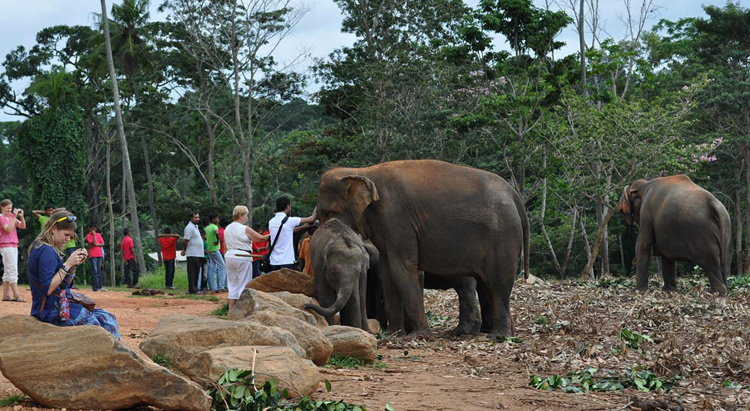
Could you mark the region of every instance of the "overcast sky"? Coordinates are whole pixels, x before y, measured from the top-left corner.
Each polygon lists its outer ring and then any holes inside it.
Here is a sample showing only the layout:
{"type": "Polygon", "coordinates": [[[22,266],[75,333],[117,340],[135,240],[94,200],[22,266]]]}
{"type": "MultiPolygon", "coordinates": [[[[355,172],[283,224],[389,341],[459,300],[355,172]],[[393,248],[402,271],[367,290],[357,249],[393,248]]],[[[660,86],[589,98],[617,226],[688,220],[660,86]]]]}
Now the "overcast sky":
{"type": "MultiPolygon", "coordinates": [[[[93,26],[93,13],[101,12],[99,0],[0,0],[0,61],[4,61],[6,55],[21,44],[28,49],[34,45],[36,33],[44,28],[56,25],[86,25],[93,26]]],[[[285,61],[297,56],[303,50],[310,52],[313,57],[325,57],[336,48],[352,44],[354,37],[350,34],[340,32],[342,17],[337,5],[331,0],[305,0],[310,10],[279,50],[278,60],[285,61]]],[[[716,5],[722,7],[726,4],[726,0],[655,0],[658,16],[648,26],[663,18],[674,21],[686,17],[706,17],[701,5],[716,5]]],[[[624,30],[622,18],[625,14],[624,0],[600,0],[604,23],[608,33],[616,39],[623,36],[624,30]]],[[[563,51],[563,55],[577,50],[577,40],[572,29],[568,29],[559,39],[569,44],[563,51]]],[[[152,0],[152,19],[161,19],[155,10],[162,0],[152,0]]],[[[0,113],[0,121],[16,120],[21,118],[0,113]]],[[[28,84],[13,84],[17,91],[22,91],[28,84]]],[[[750,0],[743,0],[739,3],[745,7],[750,7],[750,0]]],[[[545,0],[534,0],[539,7],[545,4],[545,0]]],[[[469,5],[475,5],[479,0],[466,0],[469,5]]],[[[642,0],[629,0],[634,4],[640,4],[642,0]]],[[[107,4],[110,8],[113,0],[107,0],[107,4]]],[[[5,69],[0,66],[0,73],[5,69]]]]}

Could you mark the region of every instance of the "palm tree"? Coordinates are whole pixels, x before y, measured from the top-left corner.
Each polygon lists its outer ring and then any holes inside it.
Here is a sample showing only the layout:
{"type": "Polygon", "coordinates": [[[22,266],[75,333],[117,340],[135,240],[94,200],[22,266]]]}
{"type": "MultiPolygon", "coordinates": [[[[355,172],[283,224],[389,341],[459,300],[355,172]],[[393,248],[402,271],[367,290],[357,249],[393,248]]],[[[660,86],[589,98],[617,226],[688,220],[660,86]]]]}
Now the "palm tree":
{"type": "Polygon", "coordinates": [[[119,98],[119,91],[115,69],[110,39],[109,24],[106,8],[106,0],[100,0],[102,11],[102,23],[104,34],[104,40],[110,77],[112,84],[114,105],[117,125],[117,129],[121,144],[123,166],[127,188],[128,201],[128,205],[130,209],[132,228],[132,234],[136,249],[138,264],[145,270],[145,262],[140,232],[138,213],[129,155],[128,146],[125,134],[119,98]]]}

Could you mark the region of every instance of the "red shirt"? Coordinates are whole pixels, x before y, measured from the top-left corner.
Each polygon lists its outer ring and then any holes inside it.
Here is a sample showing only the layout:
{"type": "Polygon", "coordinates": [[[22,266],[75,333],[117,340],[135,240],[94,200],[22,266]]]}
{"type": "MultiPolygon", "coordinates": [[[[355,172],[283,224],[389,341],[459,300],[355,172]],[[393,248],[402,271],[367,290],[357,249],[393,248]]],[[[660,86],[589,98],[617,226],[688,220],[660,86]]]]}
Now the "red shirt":
{"type": "MultiPolygon", "coordinates": [[[[252,245],[252,250],[253,254],[255,254],[264,255],[269,253],[268,247],[270,247],[269,241],[267,239],[266,241],[260,242],[253,242],[252,245]],[[258,249],[262,247],[266,247],[266,249],[261,251],[258,249]]],[[[269,234],[269,230],[265,230],[262,234],[264,236],[269,234]]],[[[253,261],[258,261],[262,259],[259,257],[255,257],[254,256],[253,261]]]]}
{"type": "Polygon", "coordinates": [[[162,255],[163,260],[174,260],[176,257],[176,243],[178,239],[177,237],[159,237],[158,239],[161,245],[161,249],[162,255]]]}
{"type": "Polygon", "coordinates": [[[93,233],[93,236],[92,233],[88,233],[86,237],[86,241],[88,245],[88,255],[90,258],[95,257],[99,257],[99,258],[103,257],[103,253],[102,246],[104,243],[102,236],[98,233],[93,233]],[[96,246],[95,244],[100,244],[96,246]]]}
{"type": "Polygon", "coordinates": [[[225,229],[223,227],[219,227],[218,230],[218,235],[220,242],[220,253],[225,256],[226,251],[224,237],[224,233],[225,229]]]}
{"type": "Polygon", "coordinates": [[[127,261],[135,258],[133,251],[134,244],[132,239],[129,235],[124,237],[121,243],[121,248],[123,255],[123,259],[127,261]]]}

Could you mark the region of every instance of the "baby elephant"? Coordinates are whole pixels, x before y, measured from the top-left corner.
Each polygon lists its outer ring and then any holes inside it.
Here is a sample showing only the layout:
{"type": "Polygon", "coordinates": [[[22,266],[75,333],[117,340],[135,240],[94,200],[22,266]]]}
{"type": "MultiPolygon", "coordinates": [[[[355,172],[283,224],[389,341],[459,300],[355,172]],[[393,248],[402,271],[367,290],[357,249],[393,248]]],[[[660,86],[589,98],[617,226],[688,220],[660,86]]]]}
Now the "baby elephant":
{"type": "Polygon", "coordinates": [[[369,265],[369,256],[360,236],[350,228],[334,218],[327,221],[316,231],[310,242],[310,258],[315,275],[315,284],[317,296],[320,306],[313,304],[306,304],[305,308],[311,309],[326,317],[329,324],[333,324],[333,317],[335,313],[340,312],[340,324],[367,330],[366,295],[367,273],[369,265]]]}

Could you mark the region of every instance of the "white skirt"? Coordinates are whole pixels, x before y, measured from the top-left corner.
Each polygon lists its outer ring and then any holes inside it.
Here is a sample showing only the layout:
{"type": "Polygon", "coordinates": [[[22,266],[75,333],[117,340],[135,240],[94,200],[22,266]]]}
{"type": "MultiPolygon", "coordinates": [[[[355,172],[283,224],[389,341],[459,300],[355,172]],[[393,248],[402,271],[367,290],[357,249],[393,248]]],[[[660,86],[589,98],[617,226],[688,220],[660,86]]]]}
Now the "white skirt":
{"type": "Polygon", "coordinates": [[[252,280],[253,266],[252,258],[248,257],[234,257],[227,254],[226,262],[228,294],[228,298],[234,300],[238,299],[247,284],[252,280]]]}

